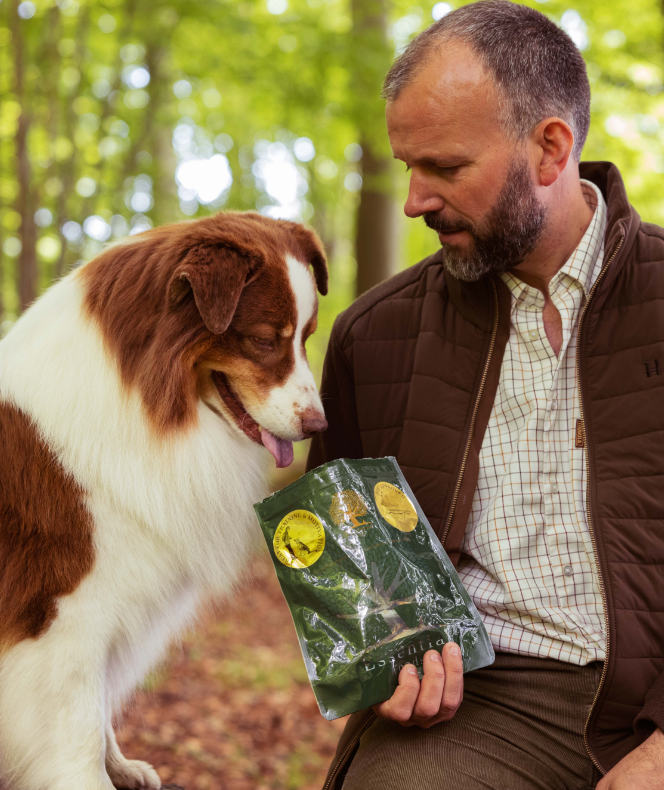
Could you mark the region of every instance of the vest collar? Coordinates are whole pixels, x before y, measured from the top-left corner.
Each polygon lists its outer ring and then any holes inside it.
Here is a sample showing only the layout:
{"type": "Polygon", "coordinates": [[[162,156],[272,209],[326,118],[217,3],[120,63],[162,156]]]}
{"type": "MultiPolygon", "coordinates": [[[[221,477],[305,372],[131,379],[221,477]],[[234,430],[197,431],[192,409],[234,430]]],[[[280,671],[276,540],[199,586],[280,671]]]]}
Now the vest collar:
{"type": "Polygon", "coordinates": [[[637,212],[629,202],[623,180],[617,167],[610,162],[585,162],[580,164],[580,176],[594,183],[603,193],[607,206],[607,227],[605,237],[605,261],[615,254],[615,258],[606,272],[598,289],[598,298],[594,301],[599,304],[602,296],[606,293],[627,259],[634,245],[640,225],[640,218],[637,212]]]}
{"type": "MultiPolygon", "coordinates": [[[[623,180],[617,166],[608,162],[581,162],[580,167],[580,177],[594,183],[601,190],[607,205],[607,225],[605,237],[605,255],[606,259],[613,254],[618,246],[619,240],[623,238],[618,254],[603,278],[601,290],[607,289],[626,259],[634,243],[640,223],[639,215],[629,202],[623,180]]],[[[474,325],[485,331],[490,330],[492,319],[492,291],[489,280],[483,280],[471,283],[460,281],[445,270],[445,279],[450,298],[461,314],[474,325]]],[[[434,256],[442,263],[445,257],[441,251],[434,256]]],[[[500,293],[502,288],[497,284],[500,293]]]]}

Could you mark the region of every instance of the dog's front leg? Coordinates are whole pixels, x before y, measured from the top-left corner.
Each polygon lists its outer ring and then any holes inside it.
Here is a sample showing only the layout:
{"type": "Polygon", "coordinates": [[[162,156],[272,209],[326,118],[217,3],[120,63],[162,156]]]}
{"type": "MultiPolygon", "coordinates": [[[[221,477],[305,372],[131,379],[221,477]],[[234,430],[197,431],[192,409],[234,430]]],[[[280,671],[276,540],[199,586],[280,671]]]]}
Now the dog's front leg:
{"type": "Polygon", "coordinates": [[[93,647],[95,643],[87,638],[86,623],[80,623],[73,629],[66,627],[58,617],[48,631],[38,638],[23,640],[11,648],[0,657],[0,781],[13,790],[114,790],[105,768],[105,709],[103,687],[103,656],[97,655],[93,647]]]}
{"type": "Polygon", "coordinates": [[[129,760],[120,752],[112,725],[109,721],[106,727],[106,770],[115,787],[130,790],[158,790],[162,786],[159,776],[149,763],[137,760],[129,760]]]}

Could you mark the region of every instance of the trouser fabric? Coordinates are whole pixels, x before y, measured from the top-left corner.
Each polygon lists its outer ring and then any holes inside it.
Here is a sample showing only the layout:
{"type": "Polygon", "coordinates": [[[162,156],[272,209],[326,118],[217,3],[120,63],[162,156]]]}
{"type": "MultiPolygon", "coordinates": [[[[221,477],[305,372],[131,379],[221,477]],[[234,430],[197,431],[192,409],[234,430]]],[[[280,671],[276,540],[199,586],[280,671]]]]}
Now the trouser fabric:
{"type": "Polygon", "coordinates": [[[494,665],[465,675],[464,699],[454,718],[427,729],[415,727],[405,728],[398,724],[379,718],[364,731],[343,783],[344,790],[591,790],[602,777],[585,748],[584,729],[601,678],[602,662],[595,662],[582,667],[554,660],[498,653],[494,665]]]}

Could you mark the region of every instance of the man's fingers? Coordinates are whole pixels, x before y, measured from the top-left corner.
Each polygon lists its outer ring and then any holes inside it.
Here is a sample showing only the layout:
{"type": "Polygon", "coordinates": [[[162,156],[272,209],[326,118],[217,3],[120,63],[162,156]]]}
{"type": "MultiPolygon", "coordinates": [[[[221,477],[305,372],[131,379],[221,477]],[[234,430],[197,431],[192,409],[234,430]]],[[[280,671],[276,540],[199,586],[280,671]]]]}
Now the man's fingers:
{"type": "Polygon", "coordinates": [[[392,697],[384,703],[372,707],[378,716],[396,721],[402,724],[410,721],[420,689],[420,683],[417,670],[412,664],[407,664],[401,670],[399,676],[399,684],[392,697]]]}
{"type": "Polygon", "coordinates": [[[438,717],[440,721],[452,718],[461,703],[463,696],[463,662],[460,649],[453,641],[444,646],[442,653],[442,662],[444,667],[445,681],[438,717]]]}
{"type": "Polygon", "coordinates": [[[445,670],[441,656],[436,650],[430,650],[424,655],[423,664],[424,672],[419,695],[413,711],[413,718],[420,720],[427,720],[437,715],[440,710],[446,679],[445,670]]]}
{"type": "Polygon", "coordinates": [[[451,719],[460,705],[463,695],[463,663],[460,648],[454,643],[449,643],[443,647],[442,655],[433,649],[426,653],[423,660],[423,678],[420,684],[416,668],[409,664],[403,667],[399,676],[399,684],[392,697],[384,703],[373,707],[378,716],[396,721],[406,726],[416,725],[427,728],[436,723],[451,719]]]}

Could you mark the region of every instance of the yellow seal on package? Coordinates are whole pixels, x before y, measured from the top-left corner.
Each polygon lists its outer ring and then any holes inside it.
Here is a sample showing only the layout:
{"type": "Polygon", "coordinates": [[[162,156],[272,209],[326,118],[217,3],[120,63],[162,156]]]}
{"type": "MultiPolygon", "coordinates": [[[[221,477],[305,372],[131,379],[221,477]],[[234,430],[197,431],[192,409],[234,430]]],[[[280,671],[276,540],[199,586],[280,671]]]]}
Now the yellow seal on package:
{"type": "Polygon", "coordinates": [[[374,486],[374,498],[378,509],[382,517],[393,527],[403,532],[413,531],[417,525],[419,519],[414,505],[403,491],[390,483],[381,481],[374,486]]]}
{"type": "Polygon", "coordinates": [[[301,569],[313,565],[321,556],[325,547],[325,531],[323,525],[316,515],[306,510],[295,510],[286,515],[280,522],[274,534],[273,545],[276,556],[282,564],[295,569],[301,569]]]}

